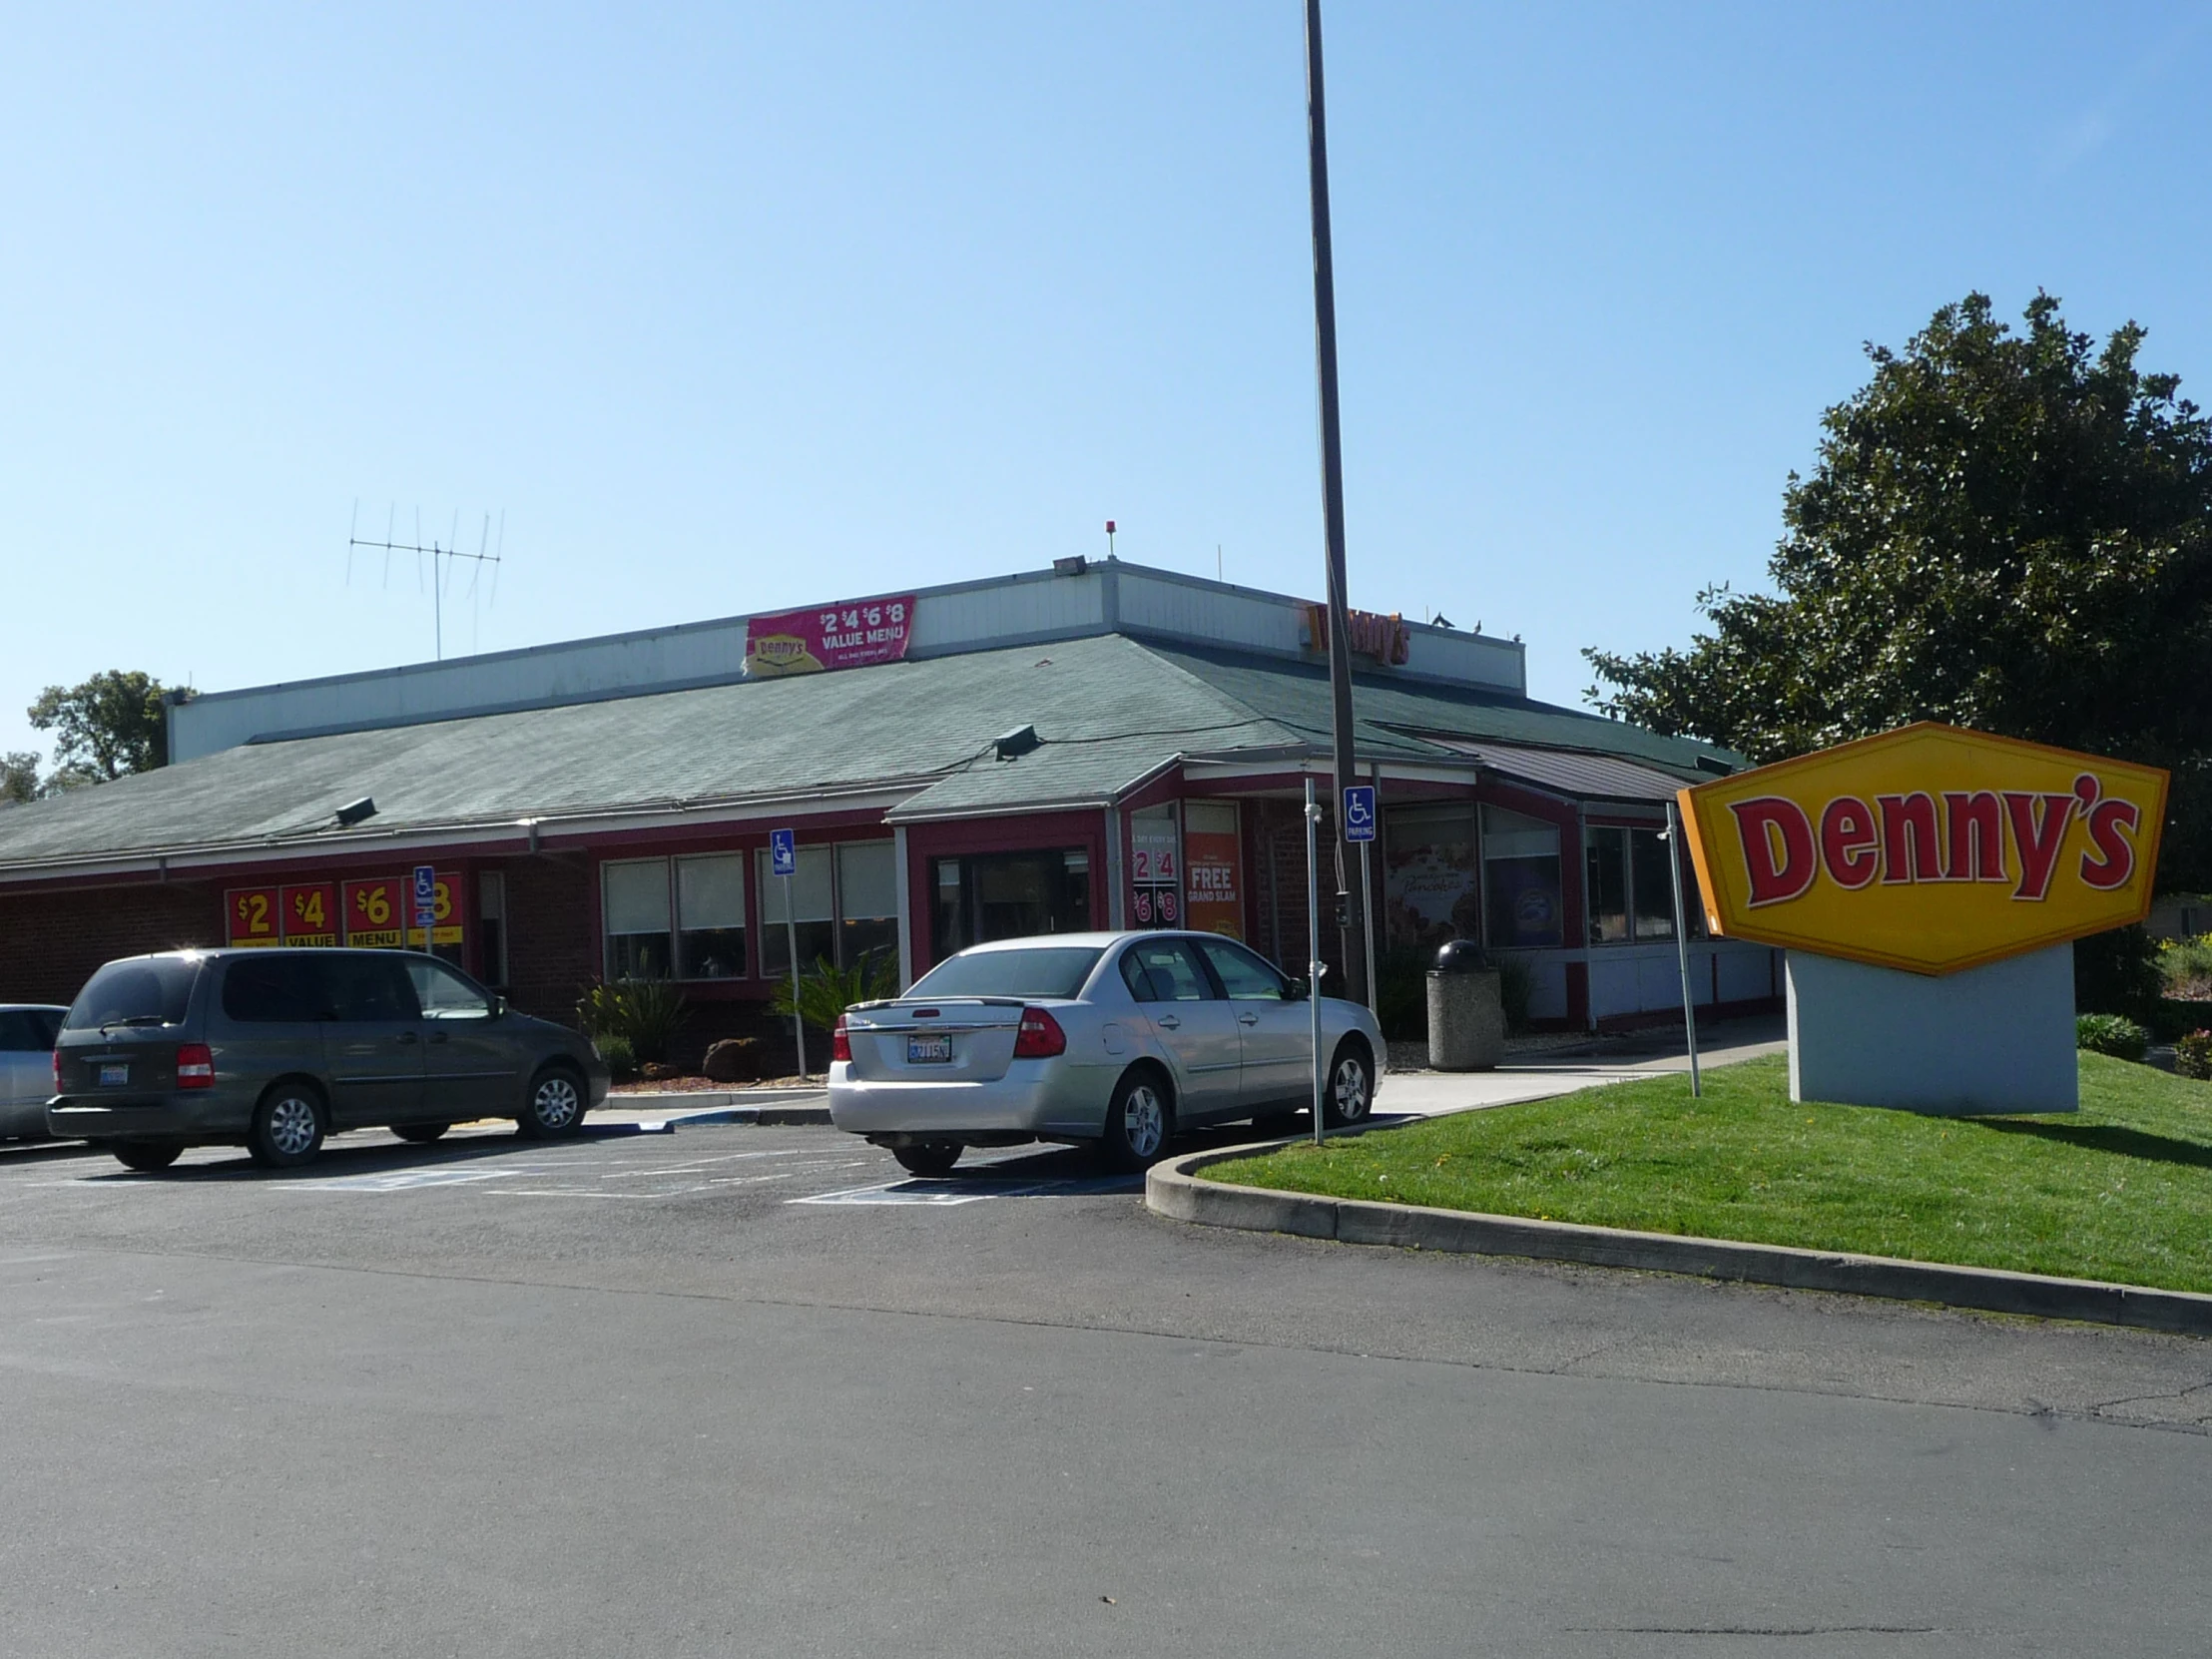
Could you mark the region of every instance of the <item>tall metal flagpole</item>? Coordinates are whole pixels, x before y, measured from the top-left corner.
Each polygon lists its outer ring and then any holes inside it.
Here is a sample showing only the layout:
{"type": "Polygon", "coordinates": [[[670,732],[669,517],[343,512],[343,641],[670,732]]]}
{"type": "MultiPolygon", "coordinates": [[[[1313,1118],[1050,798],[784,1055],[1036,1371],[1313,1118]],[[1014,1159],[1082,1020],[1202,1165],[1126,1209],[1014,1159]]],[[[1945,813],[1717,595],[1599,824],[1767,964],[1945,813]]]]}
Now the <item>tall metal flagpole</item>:
{"type": "Polygon", "coordinates": [[[1341,945],[1350,1001],[1367,1001],[1367,966],[1361,944],[1370,897],[1364,879],[1357,893],[1348,879],[1341,820],[1346,789],[1355,784],[1354,718],[1349,659],[1349,621],[1335,311],[1320,0],[1306,0],[1306,35],[1309,100],[1310,181],[1327,570],[1328,655],[1331,683],[1335,805],[1341,828],[1334,847],[1341,945]]]}

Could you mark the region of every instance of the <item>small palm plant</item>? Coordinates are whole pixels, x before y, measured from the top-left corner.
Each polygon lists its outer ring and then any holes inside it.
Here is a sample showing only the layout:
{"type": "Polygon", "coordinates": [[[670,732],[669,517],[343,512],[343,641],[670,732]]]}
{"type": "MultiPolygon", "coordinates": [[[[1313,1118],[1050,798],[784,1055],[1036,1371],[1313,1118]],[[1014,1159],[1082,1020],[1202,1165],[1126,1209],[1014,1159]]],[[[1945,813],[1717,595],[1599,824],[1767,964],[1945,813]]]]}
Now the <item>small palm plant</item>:
{"type": "Polygon", "coordinates": [[[608,1036],[625,1039],[637,1063],[664,1061],[676,1034],[689,1015],[689,1006],[679,989],[665,981],[620,979],[589,986],[577,1004],[578,1021],[587,1034],[596,1039],[608,1036]]]}
{"type": "MultiPolygon", "coordinates": [[[[824,1032],[831,1031],[838,1017],[855,1003],[882,999],[897,994],[896,960],[886,951],[865,952],[854,965],[840,969],[822,956],[800,976],[797,994],[797,1010],[806,1024],[824,1032]]],[[[772,1010],[787,1019],[794,1011],[794,988],[789,978],[780,980],[772,997],[772,1010]]]]}

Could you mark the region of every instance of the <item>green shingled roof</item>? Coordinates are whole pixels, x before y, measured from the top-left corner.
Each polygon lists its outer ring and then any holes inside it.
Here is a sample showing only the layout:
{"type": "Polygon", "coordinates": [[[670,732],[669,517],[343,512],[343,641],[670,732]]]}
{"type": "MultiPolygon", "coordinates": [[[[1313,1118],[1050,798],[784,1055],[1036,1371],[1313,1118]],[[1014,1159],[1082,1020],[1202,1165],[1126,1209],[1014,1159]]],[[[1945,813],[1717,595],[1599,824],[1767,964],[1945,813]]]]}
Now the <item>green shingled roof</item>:
{"type": "MultiPolygon", "coordinates": [[[[1103,802],[1179,755],[1327,746],[1327,674],[1297,663],[1176,648],[1110,635],[853,670],[252,745],[0,813],[0,871],[81,860],[297,844],[303,852],[393,833],[465,833],[536,818],[697,809],[863,791],[899,797],[896,819],[1103,802]],[[1035,725],[1043,746],[1011,764],[990,757],[990,740],[1021,725],[1035,725]],[[334,830],[335,809],[364,795],[375,798],[378,814],[351,836],[334,830]]],[[[1692,771],[1701,748],[1570,711],[1420,682],[1363,677],[1356,694],[1363,754],[1453,760],[1418,731],[1590,750],[1692,771]]]]}

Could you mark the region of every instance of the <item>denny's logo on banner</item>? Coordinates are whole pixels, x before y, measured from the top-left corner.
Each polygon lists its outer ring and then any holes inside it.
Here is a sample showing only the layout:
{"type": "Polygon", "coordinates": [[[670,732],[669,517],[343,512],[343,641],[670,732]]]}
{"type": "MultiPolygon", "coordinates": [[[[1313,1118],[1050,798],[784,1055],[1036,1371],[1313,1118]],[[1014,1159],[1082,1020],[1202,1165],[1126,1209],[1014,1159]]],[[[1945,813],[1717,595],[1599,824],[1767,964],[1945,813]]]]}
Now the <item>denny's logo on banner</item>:
{"type": "Polygon", "coordinates": [[[1680,799],[1711,929],[1719,934],[1930,974],[1945,974],[2144,919],[2149,910],[2168,780],[2163,771],[1930,722],[1683,790],[1680,799]]]}

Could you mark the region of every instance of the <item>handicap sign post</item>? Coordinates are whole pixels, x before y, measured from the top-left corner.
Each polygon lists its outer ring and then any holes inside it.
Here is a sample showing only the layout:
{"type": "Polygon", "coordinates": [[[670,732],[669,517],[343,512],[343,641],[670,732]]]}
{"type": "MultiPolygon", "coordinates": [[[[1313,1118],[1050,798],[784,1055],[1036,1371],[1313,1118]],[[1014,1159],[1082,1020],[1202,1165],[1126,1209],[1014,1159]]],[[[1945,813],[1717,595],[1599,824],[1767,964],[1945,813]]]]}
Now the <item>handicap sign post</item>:
{"type": "Polygon", "coordinates": [[[803,1078],[807,1071],[804,1020],[800,1010],[800,968],[797,956],[795,897],[792,884],[797,870],[796,830],[787,828],[771,830],[771,846],[772,873],[781,881],[786,917],[794,1009],[794,1025],[799,1074],[803,1078]]]}
{"type": "Polygon", "coordinates": [[[411,889],[413,925],[421,930],[424,950],[430,950],[435,919],[436,877],[434,866],[429,864],[418,864],[411,868],[411,889]]]}
{"type": "Polygon", "coordinates": [[[1357,843],[1372,843],[1377,836],[1376,790],[1373,785],[1347,786],[1344,791],[1344,831],[1346,840],[1357,843]]]}
{"type": "Polygon", "coordinates": [[[1376,983],[1374,893],[1372,874],[1372,847],[1378,832],[1377,786],[1371,784],[1348,786],[1343,791],[1343,826],[1345,838],[1360,848],[1368,996],[1371,1010],[1376,1007],[1378,996],[1376,983]]]}

